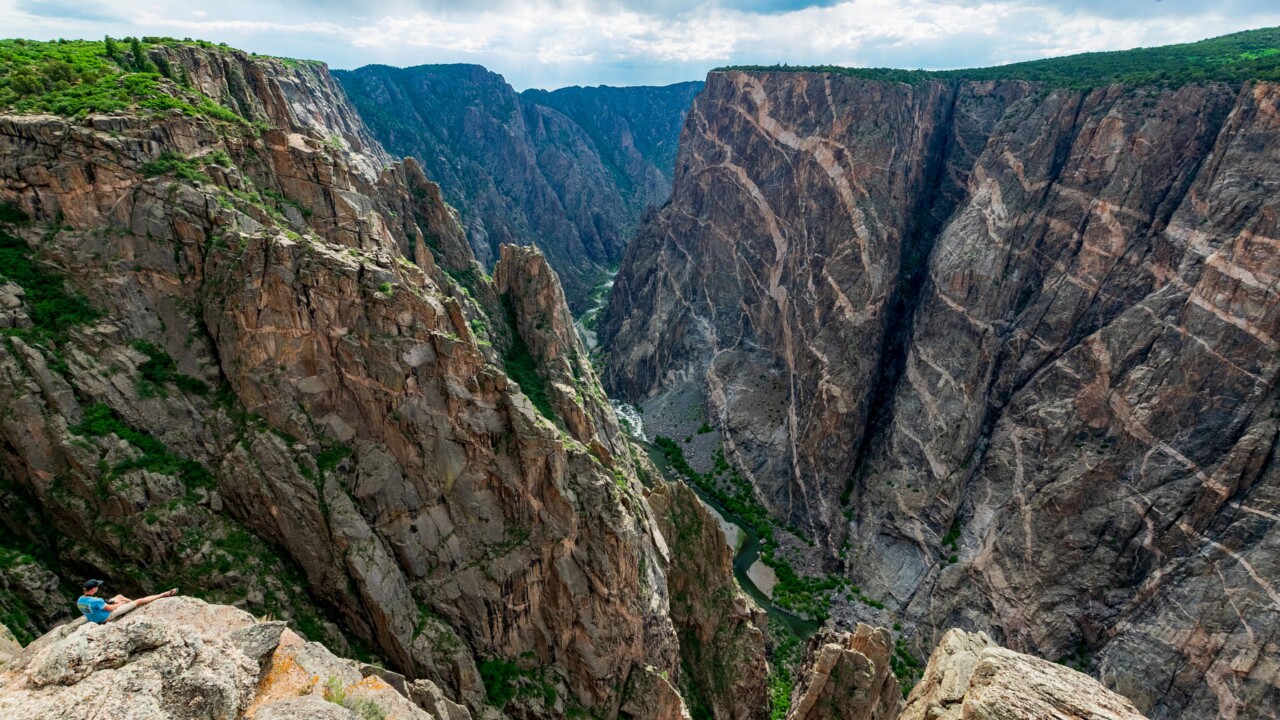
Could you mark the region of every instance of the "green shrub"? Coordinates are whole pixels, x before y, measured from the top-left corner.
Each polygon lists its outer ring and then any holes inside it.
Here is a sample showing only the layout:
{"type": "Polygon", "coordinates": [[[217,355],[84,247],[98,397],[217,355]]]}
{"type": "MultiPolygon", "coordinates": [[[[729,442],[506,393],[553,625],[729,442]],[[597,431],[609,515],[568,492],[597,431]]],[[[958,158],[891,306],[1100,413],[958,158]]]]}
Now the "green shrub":
{"type": "Polygon", "coordinates": [[[890,658],[890,666],[899,682],[903,697],[906,697],[919,679],[922,672],[919,661],[909,650],[905,641],[900,638],[895,641],[894,653],[890,658]]]}
{"type": "Polygon", "coordinates": [[[107,480],[132,469],[138,469],[178,477],[189,488],[213,488],[217,483],[212,474],[200,463],[173,455],[161,441],[148,433],[135,430],[123,422],[110,407],[102,403],[96,403],[85,408],[82,422],[70,429],[73,433],[84,436],[103,437],[113,434],[129,443],[141,452],[139,457],[124,461],[109,469],[107,480]]]}
{"type": "MultiPolygon", "coordinates": [[[[43,112],[71,116],[121,111],[136,107],[156,111],[178,110],[190,116],[201,115],[245,125],[245,120],[207,96],[172,81],[148,59],[146,48],[149,39],[130,38],[127,56],[115,40],[105,37],[103,42],[87,41],[43,42],[19,40],[0,40],[0,107],[18,112],[43,112]]],[[[156,42],[173,43],[177,42],[153,37],[156,42]]]]}
{"type": "Polygon", "coordinates": [[[262,190],[262,195],[274,201],[278,205],[287,205],[296,209],[305,218],[311,217],[312,211],[296,201],[286,196],[282,193],[269,188],[262,190]]]}
{"type": "MultiPolygon", "coordinates": [[[[774,570],[777,580],[773,592],[772,602],[780,608],[804,614],[819,621],[827,619],[832,594],[846,588],[859,600],[874,608],[883,609],[884,604],[865,595],[846,577],[835,574],[817,577],[799,575],[786,560],[777,554],[776,526],[768,512],[756,497],[751,484],[729,465],[721,449],[715,454],[713,470],[705,475],[697,472],[690,466],[679,443],[665,436],[655,436],[653,443],[663,456],[670,468],[720,504],[754,531],[761,541],[760,559],[774,570]]],[[[798,529],[792,529],[793,534],[803,537],[798,529]]]]}
{"type": "Polygon", "coordinates": [[[941,545],[956,549],[959,536],[961,531],[960,519],[956,518],[952,523],[947,533],[942,539],[941,545]]]}
{"type": "Polygon", "coordinates": [[[189,158],[175,152],[165,151],[158,158],[143,165],[142,170],[143,174],[148,177],[156,177],[172,173],[179,178],[194,182],[207,180],[202,171],[203,164],[199,159],[189,158]]]}
{"type": "Polygon", "coordinates": [[[504,365],[506,372],[519,386],[532,403],[546,418],[554,423],[557,416],[551,403],[547,381],[539,373],[538,364],[531,354],[527,344],[519,332],[514,307],[509,297],[504,296],[502,301],[512,336],[511,344],[504,356],[504,365]]]}
{"type": "Polygon", "coordinates": [[[783,624],[770,619],[768,626],[769,634],[773,640],[772,673],[769,678],[770,714],[771,720],[784,720],[789,712],[796,669],[801,659],[800,639],[783,624]]]}
{"type": "Polygon", "coordinates": [[[554,686],[546,680],[544,669],[526,669],[513,662],[502,659],[490,659],[480,663],[478,670],[485,687],[486,701],[492,706],[502,709],[512,700],[525,697],[541,697],[545,706],[550,707],[555,704],[556,694],[554,686]]]}
{"type": "Polygon", "coordinates": [[[163,348],[148,342],[139,340],[132,343],[132,347],[148,356],[148,360],[141,364],[138,369],[144,383],[143,388],[144,396],[165,395],[163,385],[172,383],[185,393],[206,396],[209,392],[209,386],[197,378],[178,372],[175,361],[163,348]]]}
{"type": "Polygon", "coordinates": [[[337,465],[353,454],[351,448],[339,445],[327,448],[319,452],[315,457],[317,467],[323,472],[333,471],[337,465]]]}
{"type": "Polygon", "coordinates": [[[133,36],[130,40],[130,51],[132,58],[132,66],[135,71],[145,73],[154,71],[154,67],[150,62],[140,39],[133,36]]]}
{"type": "Polygon", "coordinates": [[[101,314],[79,293],[68,290],[61,275],[34,261],[31,250],[25,241],[6,232],[0,227],[0,276],[21,286],[25,292],[28,313],[34,327],[29,330],[11,330],[8,334],[27,335],[39,339],[62,340],[71,327],[95,321],[101,314]]]}
{"type": "Polygon", "coordinates": [[[1074,650],[1069,654],[1058,659],[1057,663],[1070,667],[1080,672],[1088,672],[1092,659],[1091,654],[1085,641],[1081,639],[1074,650]]]}

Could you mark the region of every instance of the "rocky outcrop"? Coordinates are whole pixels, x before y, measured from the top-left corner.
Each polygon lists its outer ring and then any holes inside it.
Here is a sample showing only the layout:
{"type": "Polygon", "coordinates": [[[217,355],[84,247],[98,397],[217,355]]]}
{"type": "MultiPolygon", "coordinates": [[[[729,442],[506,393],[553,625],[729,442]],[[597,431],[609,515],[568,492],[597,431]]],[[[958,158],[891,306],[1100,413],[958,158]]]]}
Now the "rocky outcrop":
{"type": "Polygon", "coordinates": [[[15,283],[5,282],[0,285],[0,329],[23,329],[31,327],[31,322],[25,311],[25,293],[21,287],[15,283]]]}
{"type": "Polygon", "coordinates": [[[7,631],[28,641],[59,621],[70,617],[73,607],[58,578],[37,560],[27,554],[10,550],[0,550],[0,614],[7,631]]]}
{"type": "Polygon", "coordinates": [[[655,488],[647,497],[665,539],[674,549],[667,572],[671,617],[679,637],[682,680],[686,698],[708,716],[720,720],[753,720],[769,717],[768,680],[764,631],[767,621],[764,613],[744,594],[733,575],[732,558],[719,525],[691,489],[682,484],[672,483],[655,488]]]}
{"type": "Polygon", "coordinates": [[[320,718],[339,720],[389,716],[406,720],[470,720],[469,712],[449,702],[453,716],[442,711],[442,705],[420,706],[410,699],[410,687],[415,696],[438,697],[439,689],[423,679],[406,686],[403,678],[390,678],[402,687],[395,688],[376,673],[362,671],[361,663],[337,657],[319,643],[308,642],[279,622],[262,622],[242,610],[182,597],[157,601],[106,625],[86,624],[83,619],[59,627],[18,652],[0,671],[0,713],[14,720],[69,720],[99,713],[140,720],[179,720],[211,717],[262,720],[298,720],[320,718]]]}
{"type": "Polygon", "coordinates": [[[932,655],[921,680],[913,690],[898,720],[964,720],[980,718],[992,720],[1027,720],[1052,717],[1067,720],[1140,720],[1144,718],[1128,700],[1104,688],[1095,680],[1070,668],[999,647],[984,634],[953,629],[946,633],[932,655]]]}
{"type": "Polygon", "coordinates": [[[615,455],[628,458],[631,445],[621,429],[577,334],[556,275],[538,250],[527,246],[503,245],[493,281],[513,332],[510,348],[507,353],[508,365],[519,364],[527,354],[537,375],[546,385],[547,398],[554,416],[562,420],[574,439],[588,446],[609,463],[615,455]]]}
{"type": "MultiPolygon", "coordinates": [[[[612,718],[632,673],[677,672],[676,639],[667,611],[665,545],[640,490],[629,452],[606,452],[611,417],[600,403],[573,408],[569,392],[551,418],[540,412],[507,368],[514,337],[536,345],[536,320],[510,326],[503,306],[567,318],[554,277],[532,260],[505,271],[504,299],[476,263],[453,213],[413,161],[387,166],[322,68],[179,44],[151,49],[169,55],[172,69],[245,122],[172,111],[148,118],[128,113],[77,118],[0,115],[0,199],[32,219],[0,227],[4,248],[24,256],[25,294],[7,293],[32,323],[0,341],[0,519],[7,537],[48,551],[40,559],[59,576],[106,575],[126,595],[173,584],[287,620],[309,639],[370,650],[409,679],[427,679],[474,712],[501,697],[510,716],[550,717],[578,708],[612,718]],[[590,419],[571,434],[559,423],[573,414],[590,419]],[[47,313],[50,297],[76,313],[47,313]]],[[[547,338],[543,359],[583,357],[571,333],[547,338]]],[[[240,702],[231,665],[216,702],[240,702]]],[[[593,374],[574,379],[584,398],[602,396],[593,374]]],[[[534,359],[531,371],[559,380],[572,365],[542,369],[534,359]]]]}
{"type": "Polygon", "coordinates": [[[673,687],[669,678],[650,666],[644,673],[633,674],[629,687],[619,713],[619,717],[637,720],[690,720],[690,715],[679,692],[673,687]]]}
{"type": "Polygon", "coordinates": [[[1071,659],[1155,718],[1244,717],[1278,705],[1273,591],[1279,470],[1275,458],[1280,300],[1275,282],[1276,196],[1267,190],[1280,167],[1280,88],[1270,83],[1056,89],[1016,81],[891,83],[828,73],[713,72],[687,120],[671,204],[630,245],[599,328],[609,388],[632,402],[697,387],[734,463],[781,524],[796,525],[822,548],[822,571],[842,571],[913,627],[913,648],[920,656],[950,626],[980,627],[1014,650],[1071,659]]]}
{"type": "Polygon", "coordinates": [[[788,720],[836,720],[840,718],[856,718],[860,720],[895,720],[903,699],[897,680],[891,669],[890,660],[894,650],[892,636],[888,630],[860,624],[853,633],[838,633],[825,628],[809,639],[805,657],[799,672],[799,681],[793,691],[788,720]]]}
{"type": "Polygon", "coordinates": [[[476,65],[428,65],[402,69],[376,65],[335,74],[374,133],[391,152],[421,160],[429,177],[441,184],[448,202],[458,208],[472,246],[483,265],[492,266],[502,244],[538,245],[559,274],[572,309],[578,313],[590,306],[589,295],[609,266],[615,265],[643,210],[668,198],[677,142],[686,109],[702,83],[683,83],[666,87],[582,88],[517,93],[498,75],[476,65]]]}
{"type": "Polygon", "coordinates": [[[151,62],[168,75],[179,75],[186,87],[214,100],[244,119],[307,134],[323,142],[331,151],[342,152],[351,168],[366,177],[376,178],[380,172],[393,164],[393,160],[372,135],[324,63],[304,60],[283,61],[260,58],[249,61],[243,52],[207,43],[168,43],[146,47],[151,62]]]}

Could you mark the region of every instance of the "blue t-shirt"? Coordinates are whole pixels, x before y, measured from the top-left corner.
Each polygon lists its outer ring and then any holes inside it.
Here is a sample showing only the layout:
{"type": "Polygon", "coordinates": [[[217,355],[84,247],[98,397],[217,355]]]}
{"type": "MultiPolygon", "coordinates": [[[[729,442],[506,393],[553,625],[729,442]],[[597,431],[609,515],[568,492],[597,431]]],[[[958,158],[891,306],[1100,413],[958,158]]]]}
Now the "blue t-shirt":
{"type": "Polygon", "coordinates": [[[105,609],[106,601],[97,597],[82,595],[77,602],[77,607],[90,622],[101,624],[105,623],[111,613],[105,609]]]}

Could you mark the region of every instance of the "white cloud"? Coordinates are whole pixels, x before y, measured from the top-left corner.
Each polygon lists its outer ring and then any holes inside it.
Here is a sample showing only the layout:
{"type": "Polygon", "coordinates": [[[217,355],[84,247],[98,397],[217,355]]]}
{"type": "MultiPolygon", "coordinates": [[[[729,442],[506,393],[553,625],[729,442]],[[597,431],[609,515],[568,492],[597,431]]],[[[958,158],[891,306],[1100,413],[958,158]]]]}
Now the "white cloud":
{"type": "Polygon", "coordinates": [[[730,58],[736,45],[736,36],[743,15],[712,9],[674,20],[628,10],[594,11],[584,5],[567,6],[553,3],[536,3],[508,9],[483,11],[461,21],[422,13],[404,17],[389,16],[353,30],[349,38],[355,47],[384,49],[427,48],[466,53],[492,52],[509,55],[524,55],[545,63],[580,62],[644,58],[660,62],[718,61],[730,58]]]}

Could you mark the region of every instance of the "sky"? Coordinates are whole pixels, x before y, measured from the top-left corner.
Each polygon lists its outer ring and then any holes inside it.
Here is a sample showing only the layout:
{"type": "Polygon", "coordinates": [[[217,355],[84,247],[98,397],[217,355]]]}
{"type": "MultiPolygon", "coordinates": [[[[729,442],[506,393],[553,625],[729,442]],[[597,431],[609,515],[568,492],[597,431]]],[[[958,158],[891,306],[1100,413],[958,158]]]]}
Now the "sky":
{"type": "Polygon", "coordinates": [[[1187,42],[1241,30],[1280,25],[1280,0],[715,0],[708,2],[665,0],[472,0],[465,3],[421,0],[0,0],[0,36],[41,39],[152,35],[206,39],[265,54],[324,60],[337,69],[376,63],[405,66],[434,63],[475,62],[502,74],[516,89],[605,84],[616,85],[661,84],[700,79],[713,67],[737,64],[813,64],[940,69],[983,66],[1082,52],[1187,42]]]}

